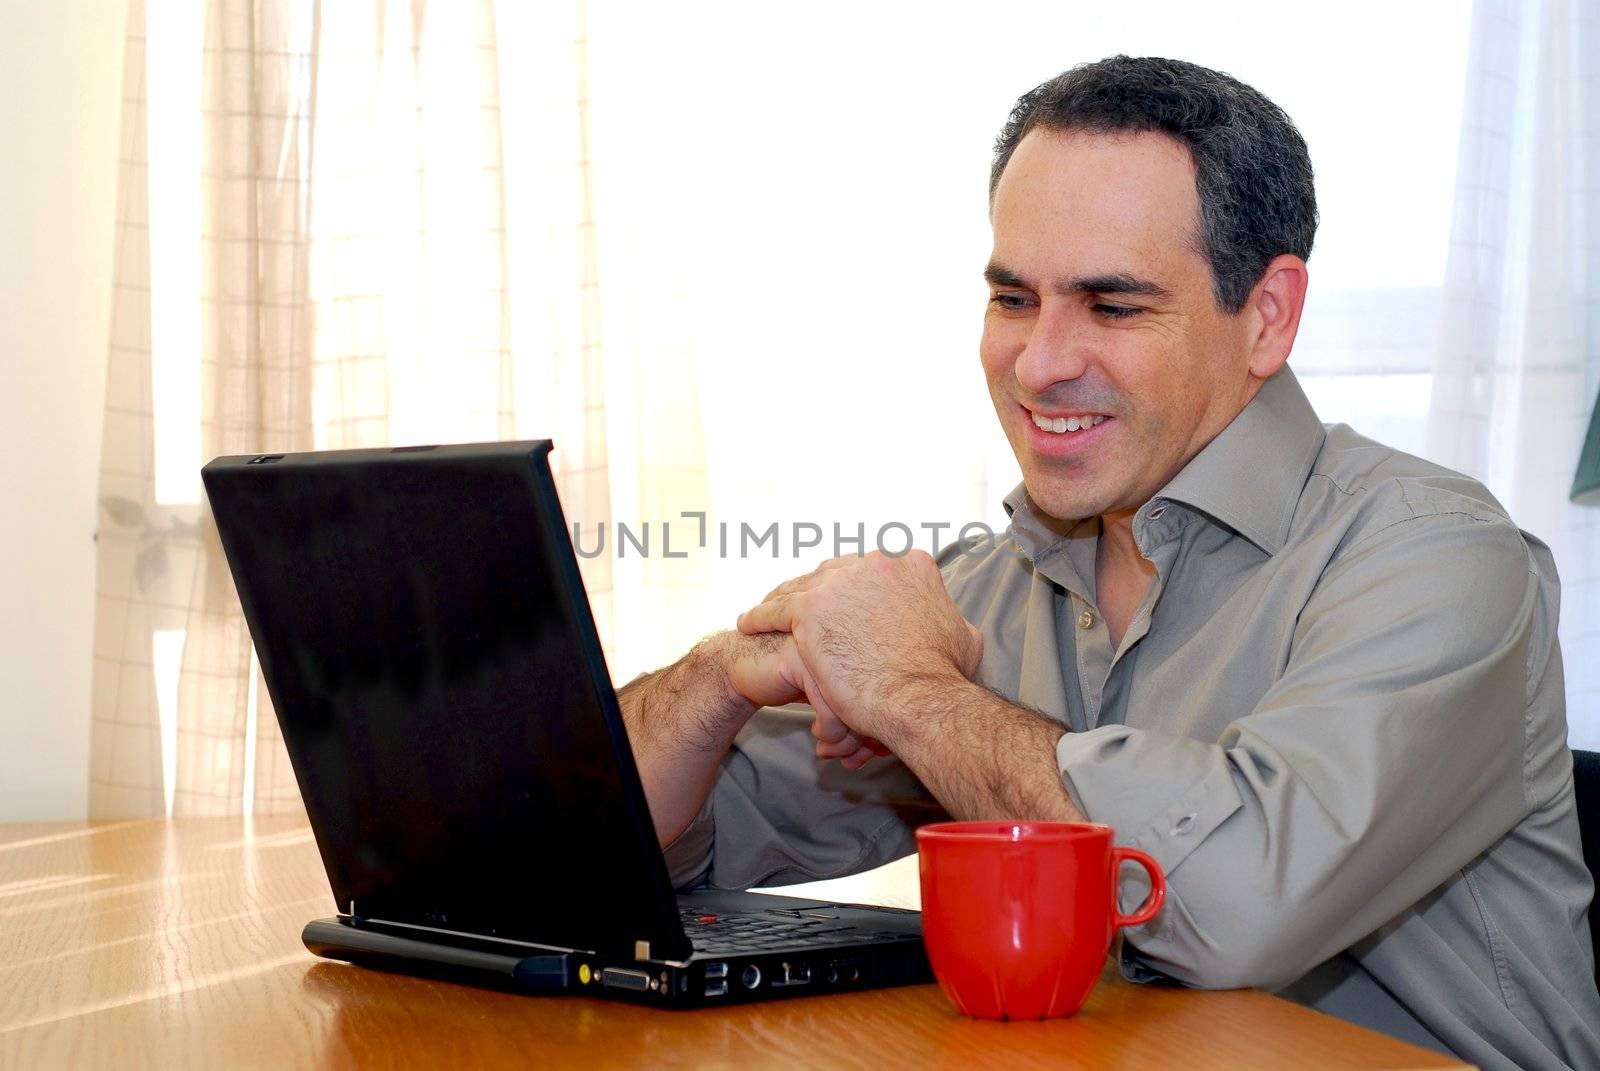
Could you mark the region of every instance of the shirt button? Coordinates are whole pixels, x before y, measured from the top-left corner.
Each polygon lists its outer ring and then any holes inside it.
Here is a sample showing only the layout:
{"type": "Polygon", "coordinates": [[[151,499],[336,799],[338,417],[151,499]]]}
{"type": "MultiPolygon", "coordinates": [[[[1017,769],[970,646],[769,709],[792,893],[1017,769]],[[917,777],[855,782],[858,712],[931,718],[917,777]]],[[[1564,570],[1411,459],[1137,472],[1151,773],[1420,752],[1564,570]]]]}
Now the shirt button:
{"type": "Polygon", "coordinates": [[[1088,610],[1084,610],[1079,616],[1077,620],[1078,627],[1083,630],[1087,630],[1093,627],[1094,623],[1094,616],[1092,612],[1088,610]]]}
{"type": "Polygon", "coordinates": [[[1151,510],[1148,516],[1152,520],[1158,519],[1163,515],[1166,510],[1165,505],[1151,510]]]}

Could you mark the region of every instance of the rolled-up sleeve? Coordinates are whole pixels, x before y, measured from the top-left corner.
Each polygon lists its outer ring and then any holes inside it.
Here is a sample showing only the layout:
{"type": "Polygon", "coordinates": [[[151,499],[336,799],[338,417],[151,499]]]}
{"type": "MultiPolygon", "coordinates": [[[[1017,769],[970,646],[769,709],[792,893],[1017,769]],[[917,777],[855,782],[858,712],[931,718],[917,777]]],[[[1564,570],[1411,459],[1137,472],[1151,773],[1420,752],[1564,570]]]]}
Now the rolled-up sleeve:
{"type": "MultiPolygon", "coordinates": [[[[1529,810],[1523,778],[1530,661],[1544,644],[1540,586],[1526,546],[1516,528],[1462,513],[1399,521],[1344,552],[1321,578],[1299,618],[1287,664],[1279,680],[1215,742],[1115,724],[1063,737],[1056,752],[1063,784],[1088,818],[1115,826],[1119,842],[1149,851],[1168,875],[1168,905],[1153,922],[1125,933],[1141,964],[1188,984],[1213,987],[1281,986],[1352,944],[1427,895],[1513,827],[1529,810]]],[[[1141,899],[1148,886],[1130,866],[1124,884],[1125,907],[1141,899]]]]}
{"type": "Polygon", "coordinates": [[[945,814],[914,775],[899,760],[875,760],[859,771],[847,771],[837,762],[817,759],[810,727],[813,715],[808,707],[796,706],[760,709],[737,738],[724,762],[709,799],[689,827],[664,850],[670,876],[677,889],[704,886],[737,890],[760,884],[785,884],[843,876],[886,863],[915,850],[914,828],[945,814]]]}

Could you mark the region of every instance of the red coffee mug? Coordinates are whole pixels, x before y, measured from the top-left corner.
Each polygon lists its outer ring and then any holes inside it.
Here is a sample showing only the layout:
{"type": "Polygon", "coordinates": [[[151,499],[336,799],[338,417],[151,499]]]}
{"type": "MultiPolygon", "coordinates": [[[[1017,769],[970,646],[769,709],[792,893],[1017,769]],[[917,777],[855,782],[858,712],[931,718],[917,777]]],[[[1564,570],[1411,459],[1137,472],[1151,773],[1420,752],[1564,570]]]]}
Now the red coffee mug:
{"type": "Polygon", "coordinates": [[[1163,872],[1152,856],[1136,849],[1112,846],[1112,827],[1092,823],[974,821],[932,824],[917,830],[924,938],[931,966],[946,995],[963,1015],[992,1019],[1038,1019],[1072,1015],[1081,1007],[1101,973],[1115,930],[1149,921],[1163,905],[1166,888],[1163,872]],[[1125,860],[1140,863],[1149,874],[1152,889],[1144,904],[1130,916],[1117,910],[1118,869],[1125,860]]]}

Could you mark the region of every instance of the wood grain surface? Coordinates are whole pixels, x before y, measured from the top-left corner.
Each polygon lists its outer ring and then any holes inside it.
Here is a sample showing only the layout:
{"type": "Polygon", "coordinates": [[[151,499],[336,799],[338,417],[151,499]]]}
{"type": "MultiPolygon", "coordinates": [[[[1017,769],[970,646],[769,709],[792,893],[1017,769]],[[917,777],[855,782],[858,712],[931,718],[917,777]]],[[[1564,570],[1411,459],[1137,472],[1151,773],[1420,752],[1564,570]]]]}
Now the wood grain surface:
{"type": "Polygon", "coordinates": [[[689,1012],[671,1012],[582,997],[525,997],[317,961],[298,942],[303,922],[335,910],[314,844],[302,819],[177,819],[96,824],[0,825],[0,1068],[137,1067],[479,1066],[739,1068],[1057,1068],[1436,1068],[1462,1065],[1255,991],[1209,992],[1130,986],[1109,972],[1078,1017],[1041,1023],[989,1023],[961,1019],[933,985],[689,1012]]]}

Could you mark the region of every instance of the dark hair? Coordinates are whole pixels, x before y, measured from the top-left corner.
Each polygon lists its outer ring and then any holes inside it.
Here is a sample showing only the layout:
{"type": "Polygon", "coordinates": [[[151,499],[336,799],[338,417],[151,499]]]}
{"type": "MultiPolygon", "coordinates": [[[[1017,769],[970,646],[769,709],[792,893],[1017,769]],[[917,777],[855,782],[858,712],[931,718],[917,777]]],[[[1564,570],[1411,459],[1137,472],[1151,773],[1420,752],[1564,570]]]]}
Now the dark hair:
{"type": "Polygon", "coordinates": [[[1256,90],[1223,73],[1180,60],[1120,55],[1072,68],[1020,97],[996,142],[990,181],[991,200],[1007,162],[1024,136],[1036,128],[1097,133],[1160,132],[1185,144],[1194,162],[1201,228],[1196,245],[1211,267],[1215,302],[1228,314],[1238,313],[1273,257],[1287,252],[1308,259],[1318,224],[1312,167],[1304,140],[1285,112],[1256,90]]]}

